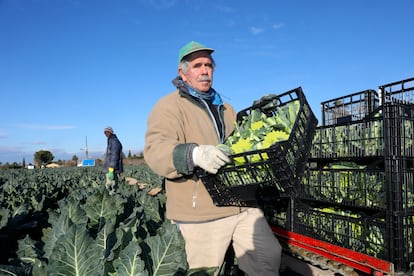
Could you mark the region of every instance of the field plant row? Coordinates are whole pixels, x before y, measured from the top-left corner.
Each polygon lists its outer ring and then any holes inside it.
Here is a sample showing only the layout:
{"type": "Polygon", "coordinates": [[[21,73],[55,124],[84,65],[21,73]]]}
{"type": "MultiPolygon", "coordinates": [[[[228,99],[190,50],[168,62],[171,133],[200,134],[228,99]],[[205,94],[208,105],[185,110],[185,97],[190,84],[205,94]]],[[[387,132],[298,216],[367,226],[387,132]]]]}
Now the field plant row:
{"type": "Polygon", "coordinates": [[[151,172],[146,165],[127,167],[121,178],[119,192],[111,197],[105,189],[103,171],[97,167],[30,170],[19,169],[0,172],[0,241],[7,250],[2,250],[0,262],[0,275],[7,275],[172,275],[185,275],[187,268],[183,240],[175,226],[164,219],[165,195],[162,191],[163,180],[151,172]]]}

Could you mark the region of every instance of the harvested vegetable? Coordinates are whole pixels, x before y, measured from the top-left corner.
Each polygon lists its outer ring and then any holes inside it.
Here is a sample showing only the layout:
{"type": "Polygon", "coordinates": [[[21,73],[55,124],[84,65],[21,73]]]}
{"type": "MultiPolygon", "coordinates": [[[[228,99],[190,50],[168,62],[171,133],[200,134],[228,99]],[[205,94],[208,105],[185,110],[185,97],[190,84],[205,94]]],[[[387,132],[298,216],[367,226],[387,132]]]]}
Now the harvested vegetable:
{"type": "MultiPolygon", "coordinates": [[[[288,103],[282,106],[277,107],[272,117],[267,115],[259,109],[254,109],[238,123],[236,121],[234,133],[228,137],[226,141],[222,144],[217,146],[228,154],[237,154],[247,152],[254,150],[259,150],[268,148],[277,142],[288,140],[296,119],[300,106],[299,99],[288,103]]],[[[234,160],[237,165],[247,162],[243,157],[238,157],[234,160]]],[[[257,155],[252,155],[248,161],[253,162],[259,161],[261,158],[257,155]]]]}

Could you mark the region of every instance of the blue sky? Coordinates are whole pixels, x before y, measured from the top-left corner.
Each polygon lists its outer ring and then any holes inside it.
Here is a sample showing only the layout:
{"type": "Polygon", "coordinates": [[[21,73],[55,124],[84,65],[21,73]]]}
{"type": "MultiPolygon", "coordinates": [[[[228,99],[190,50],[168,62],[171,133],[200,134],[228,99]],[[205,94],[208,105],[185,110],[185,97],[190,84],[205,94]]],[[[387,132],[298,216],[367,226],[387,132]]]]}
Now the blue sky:
{"type": "Polygon", "coordinates": [[[143,152],[146,119],[152,107],[159,98],[174,90],[171,81],[177,74],[177,61],[179,48],[193,39],[215,49],[214,57],[217,64],[213,87],[238,110],[248,107],[256,99],[267,93],[277,94],[301,86],[315,114],[321,117],[320,102],[367,89],[376,89],[382,84],[414,77],[414,16],[414,0],[359,0],[337,1],[220,0],[0,0],[0,162],[32,162],[35,151],[50,150],[57,160],[67,160],[76,155],[83,160],[87,137],[89,158],[102,158],[106,147],[106,138],[103,133],[104,126],[111,125],[123,144],[125,154],[143,152]]]}

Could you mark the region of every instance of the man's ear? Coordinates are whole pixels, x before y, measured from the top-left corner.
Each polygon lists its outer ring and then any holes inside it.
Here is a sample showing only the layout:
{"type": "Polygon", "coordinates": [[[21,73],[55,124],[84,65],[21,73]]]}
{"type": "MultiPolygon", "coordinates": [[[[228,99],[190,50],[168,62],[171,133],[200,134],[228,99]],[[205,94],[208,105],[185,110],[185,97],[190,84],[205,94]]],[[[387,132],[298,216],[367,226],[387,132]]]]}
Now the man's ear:
{"type": "Polygon", "coordinates": [[[186,77],[182,69],[180,69],[182,68],[178,69],[179,76],[181,77],[183,81],[186,81],[186,77]]]}

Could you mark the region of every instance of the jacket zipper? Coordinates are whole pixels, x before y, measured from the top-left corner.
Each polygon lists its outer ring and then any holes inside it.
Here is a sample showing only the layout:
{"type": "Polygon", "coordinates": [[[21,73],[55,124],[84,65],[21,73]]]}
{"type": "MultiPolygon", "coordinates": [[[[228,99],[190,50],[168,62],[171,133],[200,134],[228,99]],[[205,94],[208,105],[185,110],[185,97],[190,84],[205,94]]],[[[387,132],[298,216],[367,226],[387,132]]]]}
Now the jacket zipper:
{"type": "Polygon", "coordinates": [[[200,98],[200,99],[206,108],[210,117],[211,118],[215,128],[218,139],[219,137],[219,142],[222,143],[224,142],[224,123],[221,115],[219,106],[217,106],[218,115],[218,119],[219,119],[221,123],[222,129],[223,130],[221,135],[215,118],[211,111],[209,106],[205,100],[200,98]]]}
{"type": "MultiPolygon", "coordinates": [[[[211,111],[209,106],[205,100],[200,98],[200,99],[206,108],[215,128],[217,136],[218,136],[220,143],[223,143],[224,139],[224,123],[221,115],[219,106],[217,106],[218,114],[218,119],[220,120],[222,128],[222,135],[220,135],[220,131],[219,131],[217,123],[215,118],[211,111]]],[[[194,184],[192,198],[192,208],[196,208],[197,199],[199,191],[198,186],[198,182],[195,182],[194,184]]]]}

